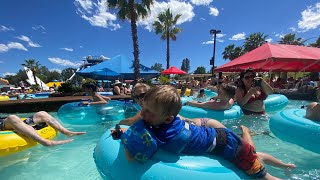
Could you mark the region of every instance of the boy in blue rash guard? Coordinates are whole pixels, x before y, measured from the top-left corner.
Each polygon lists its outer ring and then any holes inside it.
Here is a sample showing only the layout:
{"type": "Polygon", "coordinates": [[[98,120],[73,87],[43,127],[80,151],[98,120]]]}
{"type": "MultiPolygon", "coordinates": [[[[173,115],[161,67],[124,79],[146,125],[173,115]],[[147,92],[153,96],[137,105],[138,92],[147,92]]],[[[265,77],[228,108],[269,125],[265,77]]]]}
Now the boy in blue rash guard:
{"type": "Polygon", "coordinates": [[[135,159],[140,162],[145,162],[160,148],[178,154],[182,153],[185,154],[198,155],[208,153],[220,156],[234,164],[253,178],[272,179],[277,179],[267,173],[261,161],[274,166],[285,168],[294,168],[295,164],[286,164],[267,154],[263,153],[256,153],[249,131],[246,127],[242,126],[243,138],[239,137],[219,122],[214,120],[209,120],[211,127],[199,126],[195,126],[186,122],[181,120],[177,115],[182,106],[180,98],[175,88],[168,86],[154,87],[145,94],[141,114],[144,120],[139,120],[134,124],[121,136],[121,140],[125,148],[126,155],[129,160],[135,159]]]}

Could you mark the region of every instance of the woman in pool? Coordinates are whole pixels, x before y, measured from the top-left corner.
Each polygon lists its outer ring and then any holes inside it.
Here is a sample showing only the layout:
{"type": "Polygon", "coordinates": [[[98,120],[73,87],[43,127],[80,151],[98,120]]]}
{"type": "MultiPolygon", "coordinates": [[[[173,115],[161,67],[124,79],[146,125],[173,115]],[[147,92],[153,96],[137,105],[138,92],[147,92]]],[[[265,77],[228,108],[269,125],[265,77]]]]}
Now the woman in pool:
{"type": "Polygon", "coordinates": [[[265,112],[265,106],[263,101],[265,100],[267,96],[273,93],[273,90],[271,86],[265,81],[260,77],[256,77],[256,72],[252,69],[250,68],[240,73],[240,82],[238,87],[236,90],[236,100],[237,102],[241,107],[245,115],[246,114],[264,114],[265,112]]]}
{"type": "Polygon", "coordinates": [[[107,104],[109,100],[112,100],[108,97],[103,96],[98,93],[97,92],[97,86],[93,83],[86,83],[81,87],[83,87],[85,91],[88,95],[92,96],[93,100],[92,102],[84,101],[81,103],[84,105],[94,105],[103,104],[107,104]]]}
{"type": "Polygon", "coordinates": [[[41,111],[36,113],[32,116],[28,118],[24,121],[21,121],[19,117],[15,115],[11,115],[7,117],[3,118],[0,118],[0,131],[12,130],[16,132],[16,133],[27,137],[43,145],[44,146],[52,146],[64,144],[71,142],[74,139],[60,140],[49,140],[44,138],[40,136],[32,126],[36,124],[39,124],[44,123],[49,125],[60,132],[68,136],[79,135],[85,134],[85,132],[74,132],[67,129],[62,126],[61,124],[45,111],[41,111]]]}

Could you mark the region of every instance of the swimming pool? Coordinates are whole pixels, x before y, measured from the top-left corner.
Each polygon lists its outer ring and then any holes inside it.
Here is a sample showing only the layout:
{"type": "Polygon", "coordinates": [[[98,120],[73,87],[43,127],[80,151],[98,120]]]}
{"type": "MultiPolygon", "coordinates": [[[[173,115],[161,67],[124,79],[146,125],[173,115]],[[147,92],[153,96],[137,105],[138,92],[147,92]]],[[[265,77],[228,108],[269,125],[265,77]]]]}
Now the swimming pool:
{"type": "MultiPolygon", "coordinates": [[[[0,158],[0,179],[13,180],[22,179],[26,180],[55,179],[59,180],[66,179],[75,179],[79,180],[86,179],[101,179],[92,157],[93,150],[97,142],[105,130],[114,126],[116,122],[108,122],[103,124],[93,125],[79,126],[63,124],[67,128],[74,130],[88,132],[85,135],[74,137],[74,141],[68,144],[51,148],[47,148],[40,145],[22,152],[6,157],[0,158]]],[[[273,137],[270,136],[266,135],[257,135],[253,137],[255,143],[258,151],[266,152],[286,162],[296,163],[297,169],[290,172],[268,166],[267,167],[270,173],[281,178],[288,179],[320,179],[320,155],[306,150],[296,145],[290,144],[273,137]]],[[[248,116],[235,120],[222,121],[226,126],[237,132],[240,132],[238,128],[240,124],[246,125],[257,133],[269,130],[268,122],[270,115],[262,116],[248,116]]],[[[293,101],[291,100],[286,108],[296,108],[309,102],[304,101],[293,101]]],[[[59,134],[55,139],[66,139],[63,135],[59,134]]],[[[22,117],[26,117],[32,115],[31,114],[17,114],[22,117]]],[[[56,111],[51,113],[52,116],[57,117],[56,111]]],[[[2,117],[6,114],[0,114],[2,117]]]]}

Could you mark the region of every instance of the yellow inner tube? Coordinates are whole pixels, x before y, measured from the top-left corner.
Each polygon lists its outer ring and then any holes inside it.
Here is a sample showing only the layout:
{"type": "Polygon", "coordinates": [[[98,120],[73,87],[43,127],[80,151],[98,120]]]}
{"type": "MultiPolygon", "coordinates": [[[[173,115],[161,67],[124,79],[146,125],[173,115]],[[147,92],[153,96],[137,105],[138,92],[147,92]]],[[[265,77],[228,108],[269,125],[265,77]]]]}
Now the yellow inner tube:
{"type": "MultiPolygon", "coordinates": [[[[185,94],[183,95],[188,96],[190,96],[191,91],[192,90],[187,88],[185,94]]],[[[181,94],[181,89],[177,89],[178,94],[181,94]]]]}
{"type": "Polygon", "coordinates": [[[7,101],[11,99],[7,96],[4,96],[0,95],[0,101],[7,101]]]}
{"type": "MultiPolygon", "coordinates": [[[[0,157],[10,155],[10,154],[18,152],[34,146],[38,144],[36,141],[32,140],[27,137],[20,135],[12,131],[0,131],[0,157]]],[[[50,126],[46,126],[41,129],[35,131],[40,135],[40,136],[46,139],[52,139],[57,135],[57,131],[53,128],[50,126]]],[[[21,118],[22,122],[23,121],[27,118],[21,118]]]]}

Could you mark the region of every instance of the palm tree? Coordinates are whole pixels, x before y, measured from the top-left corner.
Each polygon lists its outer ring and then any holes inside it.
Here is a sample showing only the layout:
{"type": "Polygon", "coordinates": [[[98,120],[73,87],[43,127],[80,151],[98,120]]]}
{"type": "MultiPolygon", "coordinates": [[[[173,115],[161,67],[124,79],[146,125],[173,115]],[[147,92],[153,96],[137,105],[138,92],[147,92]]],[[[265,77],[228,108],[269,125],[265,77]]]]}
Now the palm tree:
{"type": "Polygon", "coordinates": [[[317,40],[316,41],[316,42],[309,44],[309,46],[314,47],[320,48],[320,37],[319,36],[317,40]]]}
{"type": "Polygon", "coordinates": [[[37,87],[39,86],[36,80],[36,76],[39,70],[40,65],[39,61],[37,61],[34,59],[29,59],[24,61],[26,62],[24,64],[20,64],[23,66],[27,68],[28,68],[27,71],[31,71],[35,82],[37,87]]]}
{"type": "Polygon", "coordinates": [[[153,0],[144,0],[135,2],[135,0],[108,0],[108,6],[111,8],[118,9],[117,15],[120,19],[124,20],[126,19],[130,21],[131,23],[131,32],[133,44],[134,65],[134,77],[136,81],[139,77],[140,68],[139,53],[138,37],[137,32],[137,21],[139,17],[143,18],[147,16],[150,10],[150,6],[153,4],[153,0]]]}
{"type": "Polygon", "coordinates": [[[244,54],[243,50],[241,46],[235,47],[235,45],[233,44],[228,46],[227,46],[222,54],[223,55],[223,59],[227,60],[228,59],[232,61],[233,60],[244,54]]]}
{"type": "Polygon", "coordinates": [[[169,46],[170,38],[172,39],[170,40],[176,41],[176,34],[177,34],[182,31],[181,28],[177,27],[176,26],[177,21],[181,16],[181,14],[178,14],[173,18],[172,12],[171,14],[169,7],[165,12],[160,13],[157,18],[158,18],[158,21],[154,21],[153,25],[155,29],[155,33],[158,34],[162,33],[161,38],[162,40],[166,40],[167,42],[167,52],[166,56],[167,64],[167,70],[170,66],[170,50],[169,46]]]}
{"type": "Polygon", "coordinates": [[[292,33],[286,34],[284,37],[283,36],[279,42],[278,40],[279,44],[283,44],[294,45],[304,46],[305,40],[304,40],[301,38],[296,38],[295,35],[297,35],[293,33],[291,34],[292,33]]]}
{"type": "Polygon", "coordinates": [[[266,42],[266,37],[267,39],[268,35],[264,35],[264,33],[258,32],[259,33],[254,33],[250,35],[250,36],[245,39],[244,46],[244,51],[247,52],[248,52],[262,45],[266,42]]]}

